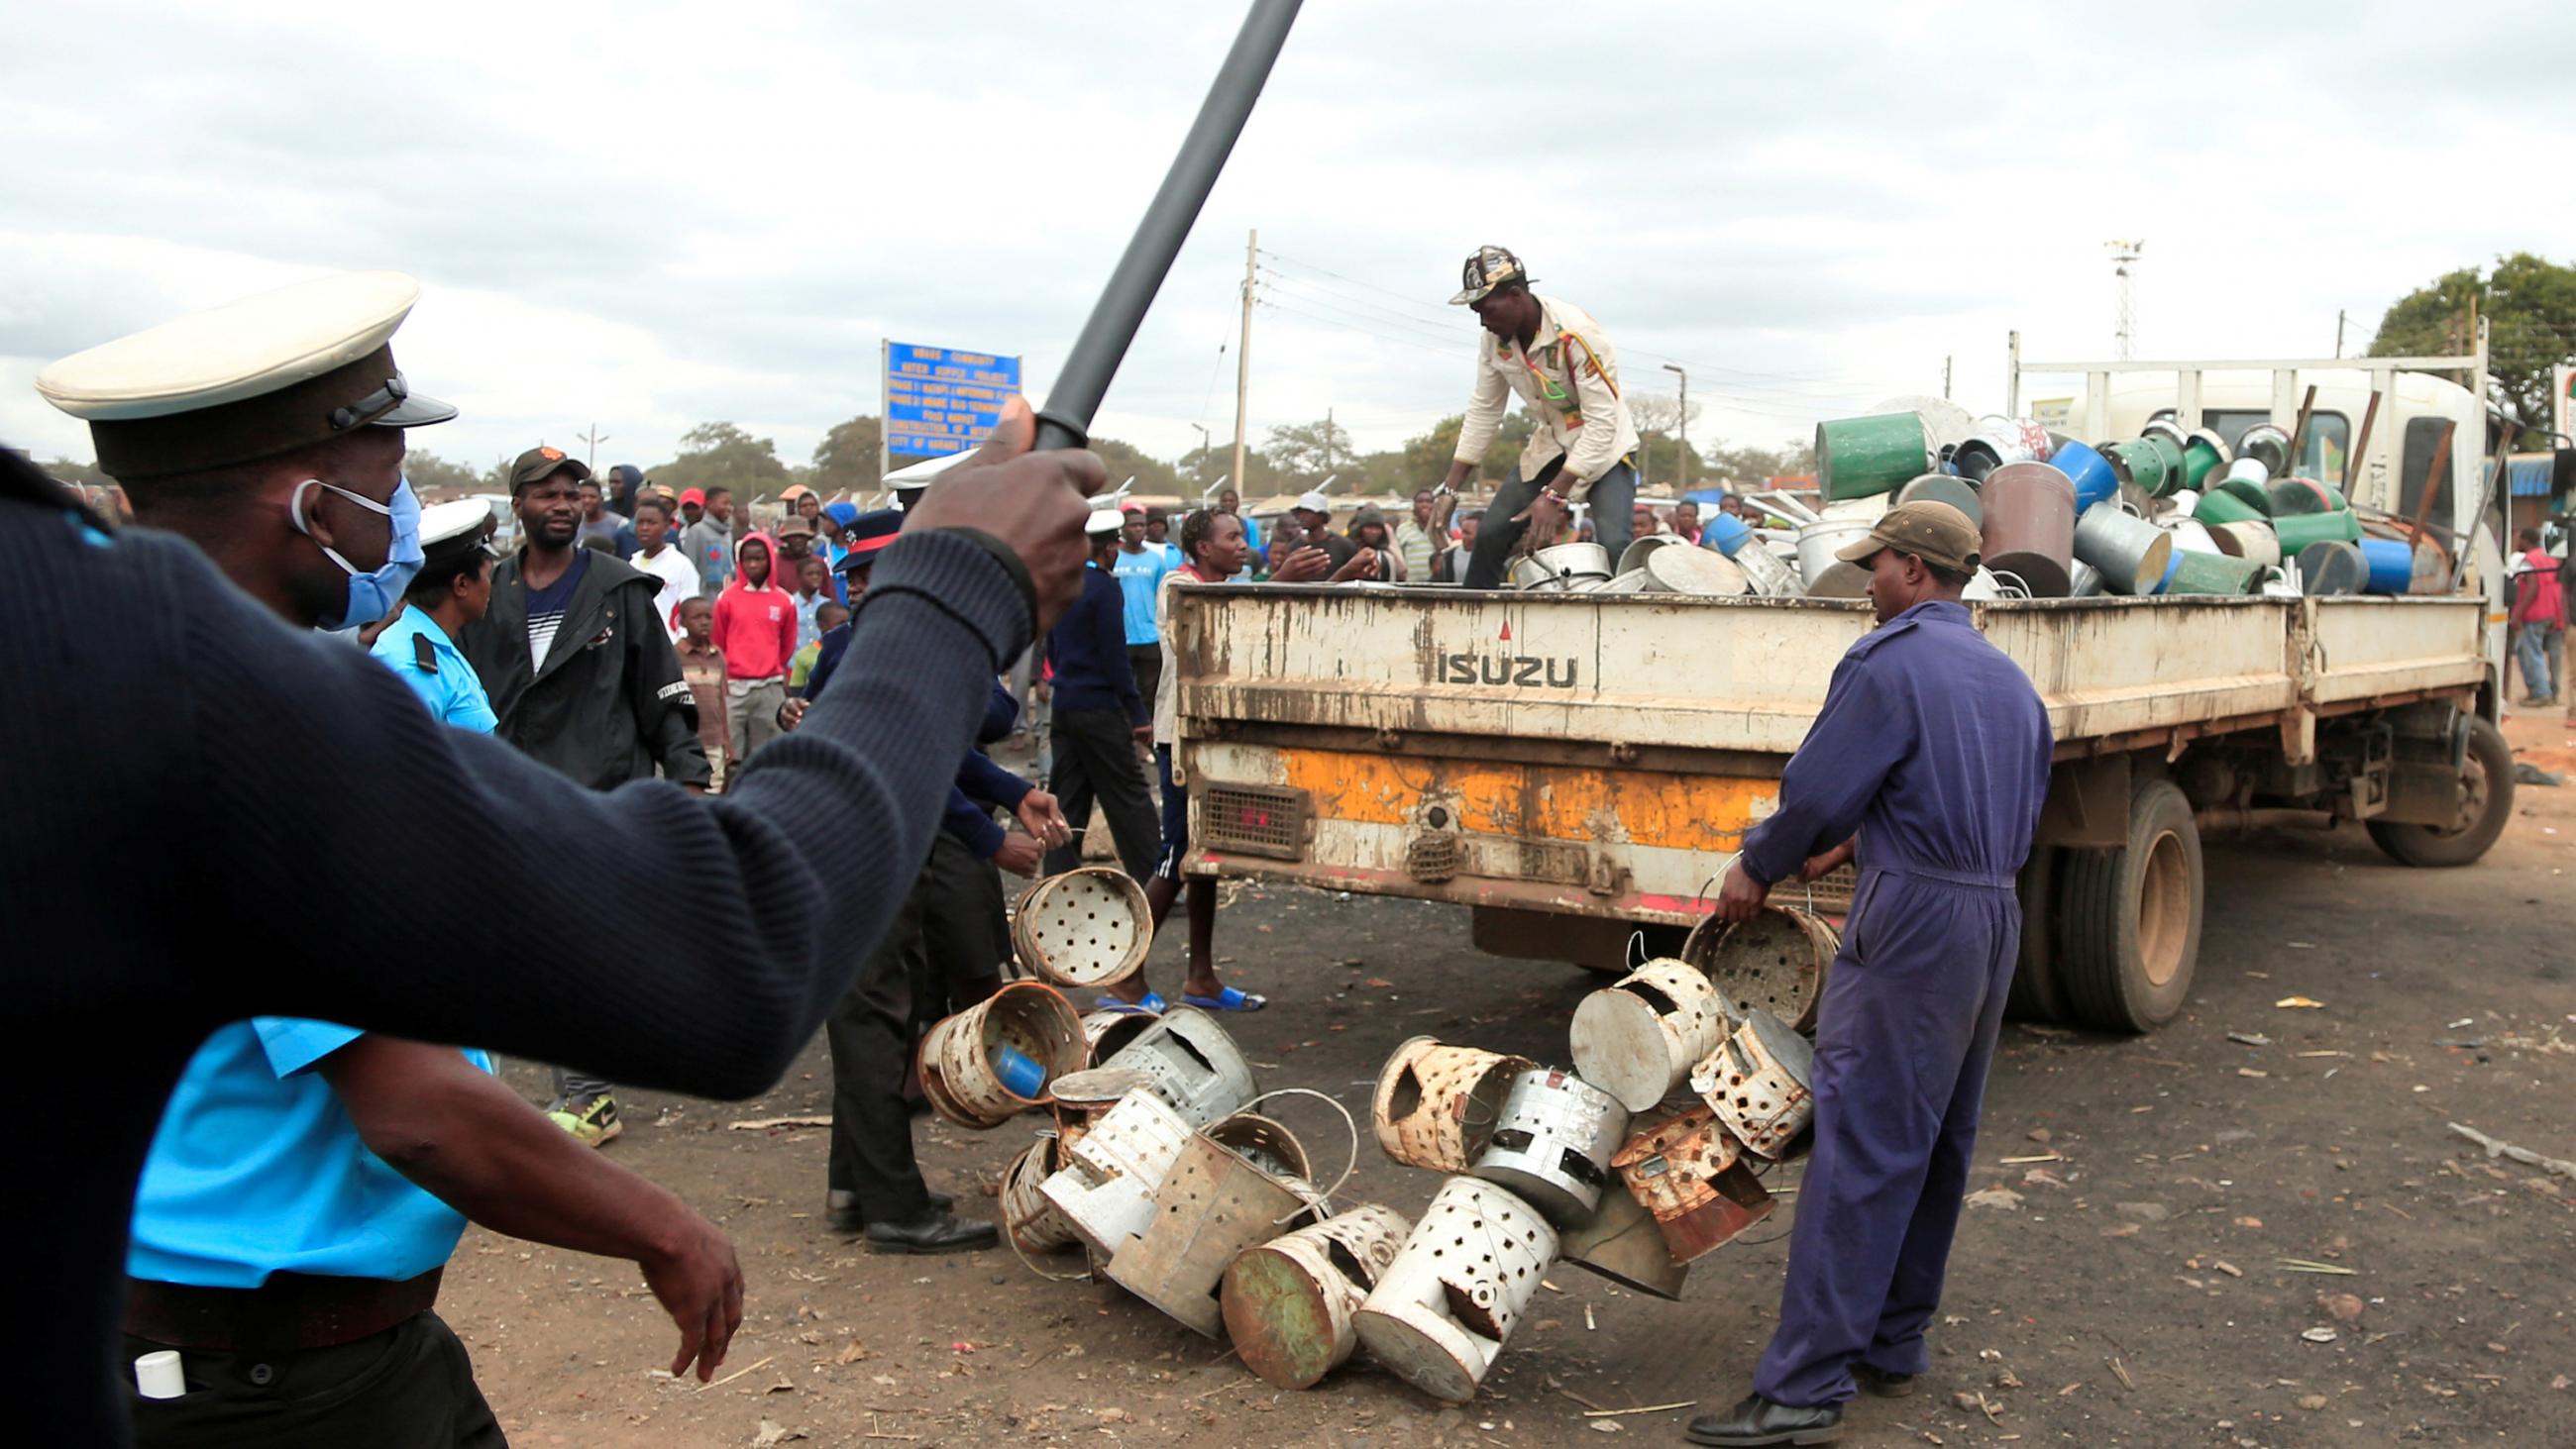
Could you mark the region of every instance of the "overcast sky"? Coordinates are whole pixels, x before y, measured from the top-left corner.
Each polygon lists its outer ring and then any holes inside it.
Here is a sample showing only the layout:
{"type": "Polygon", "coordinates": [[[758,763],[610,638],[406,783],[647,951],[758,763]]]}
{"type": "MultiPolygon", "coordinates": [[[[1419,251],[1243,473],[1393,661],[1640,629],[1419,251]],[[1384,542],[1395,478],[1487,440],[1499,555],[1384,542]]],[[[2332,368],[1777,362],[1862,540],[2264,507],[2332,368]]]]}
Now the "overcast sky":
{"type": "MultiPolygon", "coordinates": [[[[2114,307],[2106,238],[2141,237],[2139,356],[2323,356],[2348,308],[2357,350],[2390,300],[2442,271],[2522,248],[2576,262],[2576,6],[2557,0],[2454,6],[2329,3],[2090,5],[1404,4],[1312,3],[1095,426],[1168,456],[1232,429],[1237,294],[1248,228],[1265,249],[1251,354],[1251,433],[1333,412],[1364,448],[1392,446],[1463,404],[1473,327],[1446,299],[1475,244],[1514,247],[1548,292],[1591,309],[1621,348],[1629,387],[1670,392],[1676,362],[1707,407],[1695,436],[1772,443],[1900,393],[1939,392],[1945,356],[1972,411],[2000,406],[2007,330],[2035,357],[2108,356],[2114,307]]],[[[45,361],[188,309],[337,268],[396,267],[427,285],[396,349],[414,384],[465,409],[417,444],[480,465],[541,440],[570,448],[593,422],[609,437],[597,461],[660,461],[694,422],[731,418],[802,462],[831,423],[878,407],[880,338],[1018,353],[1040,398],[1201,98],[1241,14],[1231,3],[710,5],[449,4],[424,8],[94,2],[0,10],[0,438],[41,455],[91,456],[85,431],[31,391],[45,361]]]]}

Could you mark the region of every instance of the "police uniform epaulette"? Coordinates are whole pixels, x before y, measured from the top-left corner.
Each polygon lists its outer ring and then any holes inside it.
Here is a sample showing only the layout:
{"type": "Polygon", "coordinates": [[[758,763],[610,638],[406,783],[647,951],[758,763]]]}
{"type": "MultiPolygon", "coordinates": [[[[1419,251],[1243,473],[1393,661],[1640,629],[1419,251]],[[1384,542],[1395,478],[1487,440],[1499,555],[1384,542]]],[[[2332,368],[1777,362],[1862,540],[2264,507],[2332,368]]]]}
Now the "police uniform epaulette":
{"type": "Polygon", "coordinates": [[[435,675],[440,671],[434,646],[426,635],[415,633],[413,638],[414,665],[425,674],[435,675]]]}
{"type": "Polygon", "coordinates": [[[1905,617],[1888,623],[1863,636],[1848,649],[1845,658],[1855,660],[1862,660],[1894,638],[1910,632],[1920,623],[1919,618],[1905,617]]]}

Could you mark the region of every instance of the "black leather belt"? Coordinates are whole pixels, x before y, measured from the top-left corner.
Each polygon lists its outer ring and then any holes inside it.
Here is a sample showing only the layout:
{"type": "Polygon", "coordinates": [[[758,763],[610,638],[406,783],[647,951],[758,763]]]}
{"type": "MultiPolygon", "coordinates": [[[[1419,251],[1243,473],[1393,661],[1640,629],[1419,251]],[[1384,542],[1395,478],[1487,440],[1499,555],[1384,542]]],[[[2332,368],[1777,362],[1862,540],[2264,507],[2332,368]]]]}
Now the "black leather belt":
{"type": "Polygon", "coordinates": [[[258,1289],[226,1289],[129,1278],[123,1325],[125,1333],[176,1348],[207,1350],[263,1349],[271,1346],[315,1349],[350,1343],[382,1332],[434,1307],[444,1267],[401,1281],[277,1272],[258,1289]]]}

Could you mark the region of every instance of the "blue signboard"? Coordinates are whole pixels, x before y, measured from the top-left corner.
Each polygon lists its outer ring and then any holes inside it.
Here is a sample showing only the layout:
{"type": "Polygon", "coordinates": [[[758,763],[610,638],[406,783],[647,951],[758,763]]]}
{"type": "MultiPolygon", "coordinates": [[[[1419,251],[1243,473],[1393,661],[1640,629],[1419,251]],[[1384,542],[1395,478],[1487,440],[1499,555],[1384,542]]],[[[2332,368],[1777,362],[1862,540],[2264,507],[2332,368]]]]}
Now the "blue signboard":
{"type": "Polygon", "coordinates": [[[976,446],[994,426],[1006,399],[1020,390],[1020,358],[910,344],[888,343],[884,387],[886,448],[892,454],[929,457],[944,457],[976,446]]]}

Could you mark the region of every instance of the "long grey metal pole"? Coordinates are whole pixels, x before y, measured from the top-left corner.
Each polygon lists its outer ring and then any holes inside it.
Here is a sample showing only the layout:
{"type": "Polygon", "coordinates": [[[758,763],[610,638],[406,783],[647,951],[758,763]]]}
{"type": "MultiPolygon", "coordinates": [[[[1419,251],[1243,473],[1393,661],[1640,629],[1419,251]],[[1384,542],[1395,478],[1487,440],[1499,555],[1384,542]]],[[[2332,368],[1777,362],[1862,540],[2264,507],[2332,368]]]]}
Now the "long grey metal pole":
{"type": "Polygon", "coordinates": [[[1264,85],[1300,7],[1300,0],[1255,0],[1173,164],[1078,336],[1041,413],[1035,447],[1044,450],[1087,446],[1087,429],[1144,317],[1214,185],[1264,85]]]}

